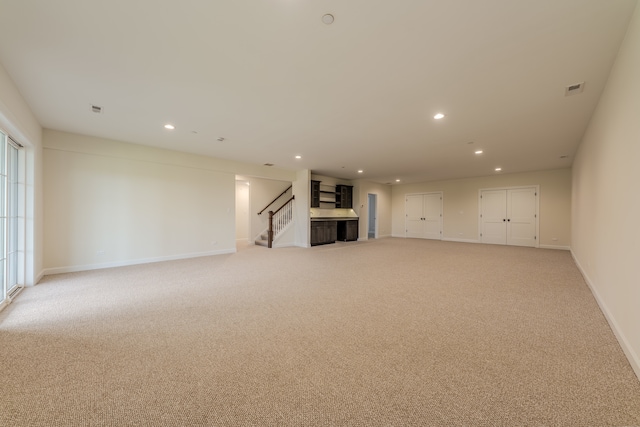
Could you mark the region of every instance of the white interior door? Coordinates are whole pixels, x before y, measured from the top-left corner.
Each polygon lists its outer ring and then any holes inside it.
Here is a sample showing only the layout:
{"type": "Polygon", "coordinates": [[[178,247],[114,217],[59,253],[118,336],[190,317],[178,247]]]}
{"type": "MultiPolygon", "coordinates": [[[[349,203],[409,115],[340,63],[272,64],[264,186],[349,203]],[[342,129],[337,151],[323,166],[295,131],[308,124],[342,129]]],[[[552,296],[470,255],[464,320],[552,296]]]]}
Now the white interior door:
{"type": "Polygon", "coordinates": [[[407,195],[405,208],[406,212],[406,237],[432,239],[442,239],[442,193],[430,193],[428,194],[421,194],[407,195]]]}
{"type": "Polygon", "coordinates": [[[422,195],[407,195],[405,207],[406,215],[406,237],[417,238],[422,238],[424,233],[423,206],[424,204],[422,195]]]}
{"type": "Polygon", "coordinates": [[[481,242],[489,244],[507,244],[507,239],[506,223],[507,217],[507,203],[506,190],[486,190],[481,192],[481,242]]]}
{"type": "Polygon", "coordinates": [[[507,190],[507,244],[511,245],[535,247],[537,238],[536,227],[537,204],[536,203],[536,188],[523,188],[507,190]]]}
{"type": "Polygon", "coordinates": [[[481,213],[481,242],[491,244],[502,244],[533,247],[537,247],[537,187],[528,187],[520,188],[485,190],[481,191],[480,209],[481,213]]]}
{"type": "Polygon", "coordinates": [[[432,239],[441,239],[442,219],[442,198],[440,194],[425,194],[423,201],[423,219],[424,225],[423,238],[432,239]]]}

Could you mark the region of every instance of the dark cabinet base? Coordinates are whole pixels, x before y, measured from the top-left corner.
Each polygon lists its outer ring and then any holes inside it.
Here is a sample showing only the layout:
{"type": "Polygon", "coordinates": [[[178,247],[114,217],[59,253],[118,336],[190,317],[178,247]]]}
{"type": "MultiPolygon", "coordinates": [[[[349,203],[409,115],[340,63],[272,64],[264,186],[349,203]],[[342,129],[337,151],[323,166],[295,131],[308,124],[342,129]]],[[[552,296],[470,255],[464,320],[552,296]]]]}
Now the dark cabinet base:
{"type": "Polygon", "coordinates": [[[358,238],[358,220],[350,220],[346,221],[339,221],[337,225],[337,241],[356,241],[358,238]]]}
{"type": "Polygon", "coordinates": [[[333,243],[337,241],[356,241],[358,238],[358,220],[347,220],[335,221],[328,220],[326,221],[311,221],[311,237],[310,242],[311,246],[314,246],[333,243]]]}
{"type": "Polygon", "coordinates": [[[333,243],[337,240],[337,221],[312,221],[311,224],[311,246],[333,243]]]}

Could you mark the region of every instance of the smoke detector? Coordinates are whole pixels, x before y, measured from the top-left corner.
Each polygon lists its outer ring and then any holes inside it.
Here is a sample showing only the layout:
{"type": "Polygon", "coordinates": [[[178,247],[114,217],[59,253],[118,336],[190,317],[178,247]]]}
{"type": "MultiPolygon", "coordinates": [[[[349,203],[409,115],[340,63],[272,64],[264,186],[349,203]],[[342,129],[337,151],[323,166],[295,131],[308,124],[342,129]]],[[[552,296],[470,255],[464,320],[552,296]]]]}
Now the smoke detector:
{"type": "Polygon", "coordinates": [[[583,92],[585,81],[577,83],[565,87],[565,96],[569,96],[581,93],[583,92]]]}

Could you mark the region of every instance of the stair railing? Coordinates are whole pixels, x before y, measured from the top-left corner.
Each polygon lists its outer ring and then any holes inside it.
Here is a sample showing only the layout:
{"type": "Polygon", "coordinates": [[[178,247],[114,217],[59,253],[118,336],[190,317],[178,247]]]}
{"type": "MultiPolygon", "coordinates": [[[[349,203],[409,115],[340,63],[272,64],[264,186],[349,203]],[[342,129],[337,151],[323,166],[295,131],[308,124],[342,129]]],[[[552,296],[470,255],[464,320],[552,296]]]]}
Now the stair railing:
{"type": "Polygon", "coordinates": [[[274,236],[281,232],[293,219],[293,201],[295,198],[294,194],[287,202],[274,212],[269,210],[268,230],[267,235],[267,247],[272,249],[272,245],[274,236]]]}
{"type": "Polygon", "coordinates": [[[283,195],[293,187],[291,186],[290,186],[280,194],[273,200],[268,204],[259,212],[258,211],[258,215],[260,215],[270,206],[274,203],[283,195]]]}

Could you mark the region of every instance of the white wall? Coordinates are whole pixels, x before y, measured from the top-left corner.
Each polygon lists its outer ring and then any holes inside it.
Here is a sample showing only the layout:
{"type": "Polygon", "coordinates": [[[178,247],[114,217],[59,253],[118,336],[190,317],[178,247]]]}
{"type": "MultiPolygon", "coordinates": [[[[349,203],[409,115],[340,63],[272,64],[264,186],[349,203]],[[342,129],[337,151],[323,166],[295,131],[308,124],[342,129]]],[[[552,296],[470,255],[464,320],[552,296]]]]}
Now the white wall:
{"type": "Polygon", "coordinates": [[[44,192],[45,218],[44,261],[46,273],[55,273],[220,253],[235,252],[235,173],[270,173],[277,178],[293,178],[295,173],[276,169],[227,161],[98,138],[47,130],[44,133],[44,192]]]}
{"type": "Polygon", "coordinates": [[[249,241],[249,226],[250,184],[247,180],[236,180],[236,199],[235,203],[236,215],[236,241],[249,241]]]}
{"type": "Polygon", "coordinates": [[[638,376],[640,377],[640,221],[640,193],[638,188],[640,176],[640,87],[640,8],[636,7],[633,17],[604,91],[576,155],[573,167],[572,252],[610,323],[638,376]]]}
{"type": "Polygon", "coordinates": [[[43,212],[42,171],[42,130],[40,125],[4,68],[0,64],[0,127],[7,133],[24,146],[26,164],[25,179],[26,198],[25,205],[26,222],[25,227],[25,270],[24,285],[35,285],[42,275],[43,263],[43,212]]]}
{"type": "Polygon", "coordinates": [[[310,184],[311,174],[308,169],[297,171],[292,190],[295,197],[294,205],[295,215],[295,245],[302,247],[310,247],[310,184]]]}
{"type": "Polygon", "coordinates": [[[393,236],[405,237],[405,194],[443,191],[443,239],[474,242],[478,241],[479,215],[478,190],[485,188],[493,188],[536,185],[540,185],[540,219],[539,242],[540,246],[568,249],[571,243],[571,169],[565,169],[512,174],[498,174],[490,176],[466,179],[440,181],[392,186],[392,198],[393,236]]]}

